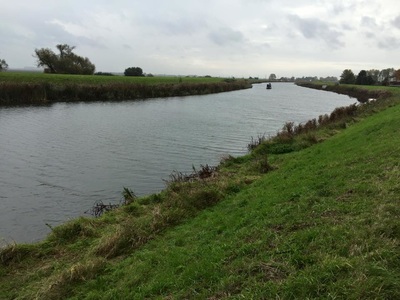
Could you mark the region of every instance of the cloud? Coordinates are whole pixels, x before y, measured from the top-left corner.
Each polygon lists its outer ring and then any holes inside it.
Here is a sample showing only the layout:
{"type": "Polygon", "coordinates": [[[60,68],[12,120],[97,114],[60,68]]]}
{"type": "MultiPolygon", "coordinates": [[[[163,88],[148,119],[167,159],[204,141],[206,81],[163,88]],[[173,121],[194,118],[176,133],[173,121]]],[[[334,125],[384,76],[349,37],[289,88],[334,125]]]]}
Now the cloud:
{"type": "Polygon", "coordinates": [[[340,14],[346,11],[346,9],[344,5],[340,3],[335,3],[332,10],[335,15],[340,14]]]}
{"type": "MultiPolygon", "coordinates": [[[[345,1],[340,2],[336,1],[337,2],[333,3],[331,11],[335,17],[336,16],[343,14],[349,13],[354,14],[358,7],[359,3],[355,2],[345,1]]],[[[331,4],[330,2],[329,0],[329,4],[331,4]]]]}
{"type": "Polygon", "coordinates": [[[368,39],[376,39],[376,34],[373,32],[366,32],[365,35],[368,39]]]}
{"type": "Polygon", "coordinates": [[[371,17],[367,16],[363,16],[361,20],[361,25],[370,29],[375,29],[379,27],[375,19],[371,17]]]}
{"type": "Polygon", "coordinates": [[[385,50],[393,50],[397,49],[400,45],[400,39],[396,38],[396,34],[393,33],[393,27],[400,29],[400,15],[391,21],[384,19],[380,20],[380,24],[375,18],[368,16],[363,16],[361,19],[361,26],[368,30],[363,35],[370,41],[372,41],[374,46],[380,49],[385,50]]]}
{"type": "Polygon", "coordinates": [[[314,18],[302,18],[296,15],[290,15],[289,20],[294,28],[292,29],[297,29],[304,37],[308,39],[321,40],[325,42],[329,47],[336,49],[343,47],[344,43],[339,39],[343,34],[338,31],[330,28],[329,24],[318,19],[314,18]]]}
{"type": "Polygon", "coordinates": [[[169,19],[153,20],[151,25],[166,34],[175,36],[178,35],[191,35],[196,33],[202,28],[206,28],[206,23],[202,20],[190,19],[181,17],[176,19],[169,19]]]}
{"type": "Polygon", "coordinates": [[[311,64],[324,75],[330,75],[339,67],[357,69],[360,64],[372,64],[376,68],[393,65],[400,43],[397,38],[400,28],[400,13],[393,9],[399,0],[338,0],[334,1],[322,0],[207,0],[199,1],[165,0],[139,1],[120,0],[116,1],[92,0],[83,1],[71,0],[62,2],[51,0],[36,0],[35,3],[27,1],[3,1],[0,17],[1,54],[13,68],[33,65],[32,54],[35,48],[47,47],[54,49],[56,44],[65,43],[76,46],[78,55],[87,56],[103,71],[120,71],[132,64],[142,67],[146,72],[172,74],[212,73],[216,75],[241,76],[244,64],[254,75],[274,72],[289,75],[304,75],[302,69],[309,73],[311,64]],[[328,49],[335,49],[326,55],[328,49]]]}
{"type": "Polygon", "coordinates": [[[238,31],[225,27],[221,28],[220,28],[216,31],[210,32],[208,36],[211,41],[220,46],[224,46],[229,45],[241,43],[245,41],[244,35],[239,31],[238,31]]]}
{"type": "Polygon", "coordinates": [[[399,29],[400,29],[400,15],[396,17],[391,23],[392,25],[399,29]]]}
{"type": "Polygon", "coordinates": [[[378,47],[382,49],[391,50],[395,50],[399,48],[400,46],[400,39],[393,37],[384,37],[386,38],[382,38],[378,43],[378,47]]]}
{"type": "Polygon", "coordinates": [[[46,43],[66,43],[74,45],[90,46],[96,48],[106,48],[104,44],[90,34],[89,31],[90,29],[84,27],[84,26],[58,20],[54,19],[46,24],[48,28],[47,29],[48,37],[49,41],[46,43]]]}

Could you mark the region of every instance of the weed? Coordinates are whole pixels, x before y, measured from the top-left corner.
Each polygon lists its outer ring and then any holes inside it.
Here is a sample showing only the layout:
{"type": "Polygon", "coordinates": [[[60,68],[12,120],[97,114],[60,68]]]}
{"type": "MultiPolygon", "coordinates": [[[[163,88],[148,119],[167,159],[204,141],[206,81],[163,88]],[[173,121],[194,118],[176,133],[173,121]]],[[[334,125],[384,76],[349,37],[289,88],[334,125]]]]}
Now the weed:
{"type": "Polygon", "coordinates": [[[60,295],[66,295],[68,292],[68,286],[82,282],[92,279],[100,273],[105,268],[106,262],[104,259],[96,258],[95,259],[83,262],[76,263],[60,273],[53,276],[49,278],[39,286],[39,289],[36,294],[36,299],[59,299],[60,295]]]}
{"type": "Polygon", "coordinates": [[[250,142],[247,146],[248,151],[250,152],[256,148],[263,143],[266,139],[265,134],[261,135],[258,135],[257,138],[255,138],[251,137],[251,141],[250,142]]]}
{"type": "Polygon", "coordinates": [[[114,204],[108,203],[110,204],[105,204],[100,200],[99,200],[95,202],[91,209],[85,211],[85,214],[91,214],[92,216],[99,217],[104,213],[115,209],[119,207],[119,205],[118,204],[114,204]]]}
{"type": "Polygon", "coordinates": [[[1,264],[5,266],[10,264],[13,262],[18,262],[25,258],[26,257],[32,254],[31,252],[32,248],[30,245],[20,246],[17,247],[17,244],[13,243],[0,250],[0,260],[1,264]]]}
{"type": "Polygon", "coordinates": [[[170,180],[165,180],[163,181],[167,183],[167,185],[171,185],[174,183],[187,182],[191,182],[199,180],[203,180],[207,178],[209,178],[213,176],[216,176],[216,172],[218,171],[218,167],[209,166],[207,163],[204,167],[204,165],[200,165],[200,169],[198,170],[193,166],[192,165],[193,172],[188,174],[176,171],[172,172],[169,176],[170,180]]]}
{"type": "Polygon", "coordinates": [[[127,213],[131,215],[136,217],[140,216],[143,212],[143,209],[141,205],[136,202],[135,203],[131,203],[123,206],[123,210],[127,213]]]}
{"type": "Polygon", "coordinates": [[[61,225],[54,228],[53,229],[49,236],[48,240],[57,244],[64,244],[69,243],[77,239],[82,238],[87,238],[95,236],[95,230],[93,226],[93,222],[89,219],[88,219],[82,217],[77,219],[73,220],[61,225]]]}
{"type": "Polygon", "coordinates": [[[204,188],[204,189],[197,191],[188,197],[186,201],[188,201],[190,205],[194,206],[197,209],[203,209],[212,205],[213,205],[222,199],[223,194],[219,191],[214,188],[204,188]]]}
{"type": "Polygon", "coordinates": [[[267,155],[263,155],[265,156],[257,156],[255,159],[255,167],[257,171],[263,174],[264,174],[270,171],[274,170],[274,167],[270,164],[268,160],[267,155]]]}
{"type": "Polygon", "coordinates": [[[124,203],[125,205],[129,204],[133,202],[137,199],[137,197],[134,192],[131,189],[124,187],[123,186],[123,190],[122,194],[124,199],[124,203]]]}

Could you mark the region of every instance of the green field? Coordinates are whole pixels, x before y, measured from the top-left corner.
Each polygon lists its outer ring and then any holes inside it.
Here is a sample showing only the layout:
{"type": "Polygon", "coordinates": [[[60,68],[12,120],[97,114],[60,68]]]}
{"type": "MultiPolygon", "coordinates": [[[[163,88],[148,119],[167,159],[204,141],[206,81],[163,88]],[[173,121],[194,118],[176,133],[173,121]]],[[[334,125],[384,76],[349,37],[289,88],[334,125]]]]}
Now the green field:
{"type": "Polygon", "coordinates": [[[400,299],[400,107],[400,89],[388,97],[362,105],[337,110],[299,127],[287,123],[277,136],[254,144],[251,154],[239,158],[227,157],[214,173],[205,167],[196,173],[201,179],[185,182],[180,174],[175,173],[167,188],[162,193],[142,198],[127,197],[129,204],[95,219],[78,219],[56,228],[45,241],[34,245],[10,245],[0,252],[0,299],[400,299]]]}
{"type": "Polygon", "coordinates": [[[142,100],[147,98],[184,96],[193,95],[200,95],[224,92],[247,88],[251,88],[251,84],[260,81],[250,80],[237,80],[232,78],[190,77],[138,77],[91,75],[73,75],[20,72],[0,72],[0,106],[31,105],[46,105],[57,102],[86,101],[113,101],[142,100]]]}
{"type": "Polygon", "coordinates": [[[0,82],[8,82],[17,83],[17,82],[32,83],[67,84],[116,84],[127,83],[150,84],[169,84],[185,82],[186,83],[214,83],[223,81],[225,78],[199,77],[184,77],[174,76],[142,77],[122,76],[116,75],[112,76],[96,75],[79,75],[57,74],[49,74],[34,72],[0,72],[0,82]]]}

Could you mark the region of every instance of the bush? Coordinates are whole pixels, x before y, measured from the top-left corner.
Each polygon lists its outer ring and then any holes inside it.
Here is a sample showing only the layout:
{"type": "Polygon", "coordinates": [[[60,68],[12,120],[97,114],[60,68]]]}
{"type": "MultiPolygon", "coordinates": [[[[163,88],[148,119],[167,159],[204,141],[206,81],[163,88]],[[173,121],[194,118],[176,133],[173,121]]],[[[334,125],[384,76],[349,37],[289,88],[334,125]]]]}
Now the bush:
{"type": "Polygon", "coordinates": [[[250,142],[247,146],[248,151],[252,151],[253,150],[264,142],[266,139],[265,135],[264,134],[262,135],[258,135],[258,137],[256,138],[251,137],[251,141],[250,142]]]}
{"type": "Polygon", "coordinates": [[[124,75],[127,76],[145,76],[142,69],[139,67],[130,67],[126,69],[125,68],[124,75]]]}

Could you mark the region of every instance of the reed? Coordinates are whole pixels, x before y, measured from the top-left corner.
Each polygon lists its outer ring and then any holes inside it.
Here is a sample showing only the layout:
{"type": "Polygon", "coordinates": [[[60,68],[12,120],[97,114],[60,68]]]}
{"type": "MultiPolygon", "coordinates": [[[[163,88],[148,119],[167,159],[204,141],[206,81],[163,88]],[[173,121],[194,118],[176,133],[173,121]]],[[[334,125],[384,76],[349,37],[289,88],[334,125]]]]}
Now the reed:
{"type": "Polygon", "coordinates": [[[65,83],[59,84],[55,83],[39,82],[35,83],[29,82],[0,82],[0,105],[4,106],[15,105],[41,105],[59,102],[98,101],[110,101],[135,100],[159,97],[169,97],[195,95],[200,95],[232,91],[251,87],[250,82],[243,80],[236,80],[231,82],[194,82],[168,83],[158,83],[154,84],[142,83],[116,82],[112,82],[105,84],[77,83],[65,83]]]}

